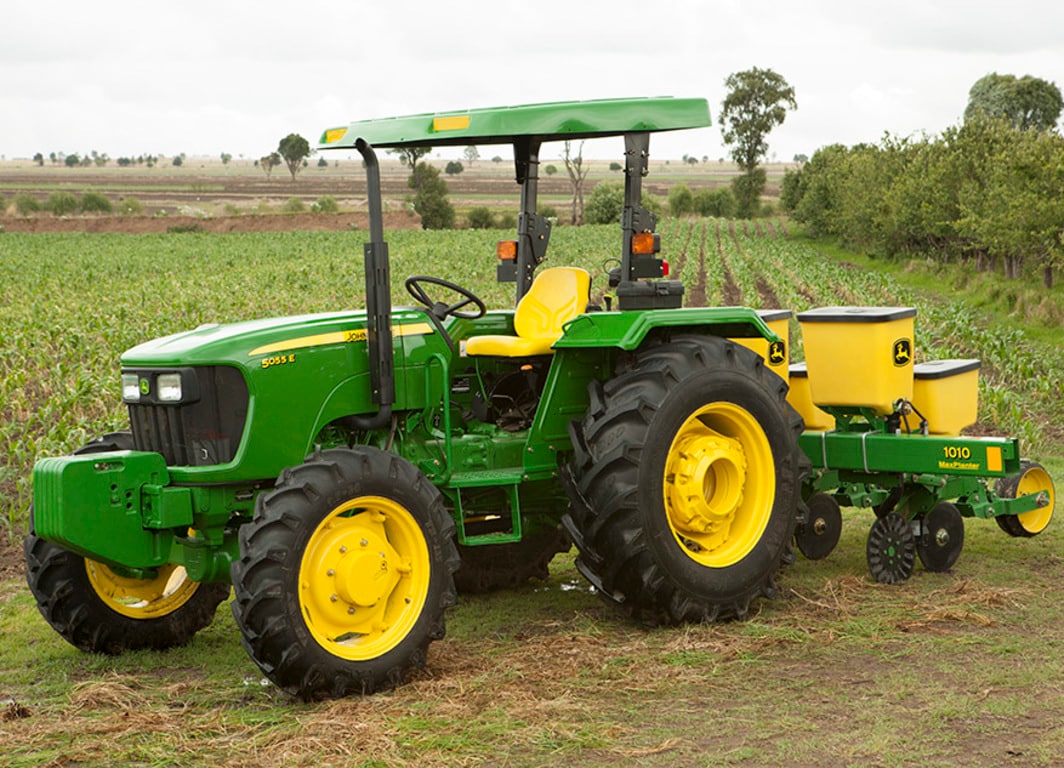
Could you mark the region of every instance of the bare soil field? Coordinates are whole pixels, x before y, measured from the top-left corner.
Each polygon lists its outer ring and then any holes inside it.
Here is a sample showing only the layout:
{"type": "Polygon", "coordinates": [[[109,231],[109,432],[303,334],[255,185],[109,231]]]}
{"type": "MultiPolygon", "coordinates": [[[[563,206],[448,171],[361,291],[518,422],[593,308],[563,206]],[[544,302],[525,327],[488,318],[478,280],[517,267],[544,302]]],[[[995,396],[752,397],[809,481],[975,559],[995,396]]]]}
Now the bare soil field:
{"type": "MultiPolygon", "coordinates": [[[[221,161],[191,159],[182,166],[74,168],[51,164],[39,166],[27,161],[0,161],[0,226],[11,232],[160,232],[197,225],[200,230],[213,232],[335,230],[366,226],[365,180],[359,161],[348,159],[334,161],[326,167],[308,166],[294,178],[281,167],[268,176],[248,160],[222,165],[221,161]],[[115,204],[122,198],[135,198],[144,211],[138,216],[80,215],[59,218],[47,213],[19,216],[12,201],[17,195],[31,194],[43,203],[53,191],[70,192],[79,196],[90,190],[104,195],[115,204]],[[342,216],[288,214],[270,221],[294,197],[308,207],[325,195],[337,200],[342,216]]],[[[450,201],[459,211],[482,205],[517,213],[519,189],[515,182],[512,162],[481,160],[459,174],[446,176],[450,201]]],[[[733,165],[713,162],[692,166],[676,161],[658,161],[644,184],[644,191],[663,198],[673,184],[681,182],[693,190],[726,184],[736,172],[733,165]]],[[[407,211],[409,169],[389,157],[381,162],[382,188],[388,228],[419,228],[419,219],[407,211]]],[[[542,163],[555,166],[555,173],[540,172],[539,199],[561,210],[571,198],[572,188],[561,161],[542,163]]],[[[603,161],[588,161],[591,170],[585,183],[585,196],[599,181],[619,181],[624,177],[603,161]]],[[[769,197],[777,193],[784,166],[769,166],[769,197]]],[[[429,162],[441,167],[445,161],[429,158],[429,162]]]]}

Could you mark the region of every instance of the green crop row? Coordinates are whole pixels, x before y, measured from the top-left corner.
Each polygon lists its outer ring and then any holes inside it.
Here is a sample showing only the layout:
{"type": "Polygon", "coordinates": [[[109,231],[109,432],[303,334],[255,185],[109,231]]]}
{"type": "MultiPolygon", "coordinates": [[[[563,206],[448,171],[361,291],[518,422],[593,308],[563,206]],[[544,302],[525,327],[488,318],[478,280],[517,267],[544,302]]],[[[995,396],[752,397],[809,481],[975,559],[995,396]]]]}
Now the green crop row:
{"type": "MultiPolygon", "coordinates": [[[[363,307],[363,233],[301,232],[260,234],[58,235],[4,235],[0,263],[0,526],[16,529],[24,522],[31,499],[30,470],[37,457],[66,453],[99,433],[122,427],[126,417],[119,400],[119,355],[140,341],[215,322],[363,307]]],[[[916,304],[918,351],[927,355],[980,357],[984,363],[982,402],[986,420],[1037,446],[1043,438],[1042,424],[1061,411],[1058,382],[1064,378],[1064,353],[1034,349],[1015,332],[991,327],[949,300],[910,299],[891,279],[837,264],[803,243],[743,230],[724,220],[662,221],[663,252],[690,295],[697,286],[709,305],[722,303],[724,266],[741,289],[743,304],[762,306],[759,287],[772,290],[781,306],[797,311],[828,304],[916,304]]],[[[407,275],[426,274],[451,280],[475,290],[491,308],[513,306],[514,285],[496,283],[495,241],[512,235],[501,230],[401,231],[388,234],[393,300],[396,305],[412,304],[402,285],[407,275]]],[[[587,268],[594,276],[592,295],[597,302],[607,290],[605,272],[620,257],[621,235],[614,226],[560,227],[553,234],[547,265],[570,264],[587,268]]]]}

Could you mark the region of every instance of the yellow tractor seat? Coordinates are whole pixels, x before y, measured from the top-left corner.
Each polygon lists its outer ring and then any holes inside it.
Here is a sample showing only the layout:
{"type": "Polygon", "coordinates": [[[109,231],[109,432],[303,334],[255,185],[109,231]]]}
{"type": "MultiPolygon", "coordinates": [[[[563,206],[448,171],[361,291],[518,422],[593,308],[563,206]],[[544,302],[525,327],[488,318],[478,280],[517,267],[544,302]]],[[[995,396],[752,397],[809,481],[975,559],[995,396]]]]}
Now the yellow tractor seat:
{"type": "Polygon", "coordinates": [[[518,303],[514,316],[514,328],[516,335],[486,335],[469,337],[465,343],[466,355],[477,356],[522,357],[551,354],[553,345],[562,335],[562,326],[585,311],[589,299],[591,278],[587,270],[571,267],[554,267],[541,272],[534,280],[527,294],[518,303]]]}

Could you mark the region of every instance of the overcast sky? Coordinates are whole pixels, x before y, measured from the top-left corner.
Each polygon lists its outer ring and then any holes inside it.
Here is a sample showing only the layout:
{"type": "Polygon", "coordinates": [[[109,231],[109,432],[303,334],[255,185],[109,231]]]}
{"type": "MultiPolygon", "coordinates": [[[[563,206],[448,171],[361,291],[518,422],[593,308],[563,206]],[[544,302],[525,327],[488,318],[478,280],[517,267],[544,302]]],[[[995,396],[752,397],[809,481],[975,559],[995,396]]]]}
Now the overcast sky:
{"type": "MultiPolygon", "coordinates": [[[[879,142],[884,135],[936,134],[961,121],[970,86],[986,73],[1033,75],[1064,86],[1064,4],[1055,0],[1011,0],[1007,2],[923,0],[865,3],[858,0],[723,0],[715,3],[690,0],[450,0],[440,3],[386,1],[198,0],[147,2],[140,0],[4,0],[0,8],[0,155],[10,159],[41,153],[178,154],[257,158],[275,149],[281,137],[296,131],[315,145],[323,129],[370,117],[558,100],[665,95],[708,98],[715,127],[655,138],[650,148],[655,157],[726,156],[716,120],[729,74],[754,67],[775,69],[795,88],[798,107],[769,137],[770,156],[784,161],[831,143],[879,142]]],[[[597,142],[584,153],[606,157],[620,154],[620,144],[597,142]]]]}

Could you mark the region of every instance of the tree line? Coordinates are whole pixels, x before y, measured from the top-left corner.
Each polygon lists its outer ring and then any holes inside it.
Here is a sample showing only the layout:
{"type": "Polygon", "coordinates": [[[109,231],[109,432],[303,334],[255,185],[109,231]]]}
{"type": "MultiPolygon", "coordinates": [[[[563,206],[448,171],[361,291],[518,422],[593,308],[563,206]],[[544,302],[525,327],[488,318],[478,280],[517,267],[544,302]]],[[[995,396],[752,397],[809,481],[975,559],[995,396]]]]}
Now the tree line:
{"type": "Polygon", "coordinates": [[[1064,139],[1055,128],[1063,104],[1057,86],[1035,78],[993,74],[980,79],[971,89],[964,122],[937,135],[914,138],[885,137],[879,144],[831,145],[818,149],[804,166],[785,175],[781,190],[781,207],[806,226],[811,236],[832,238],[849,247],[890,258],[917,254],[945,260],[968,260],[979,270],[1001,269],[1008,278],[1017,278],[1027,269],[1040,270],[1045,287],[1052,288],[1054,271],[1064,265],[1064,139]]]}

